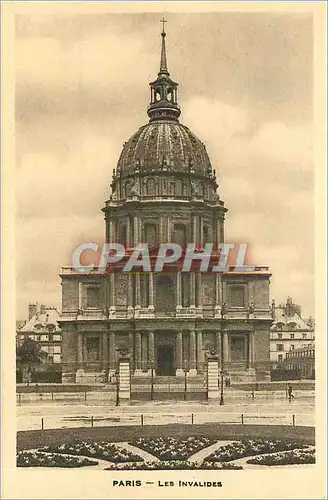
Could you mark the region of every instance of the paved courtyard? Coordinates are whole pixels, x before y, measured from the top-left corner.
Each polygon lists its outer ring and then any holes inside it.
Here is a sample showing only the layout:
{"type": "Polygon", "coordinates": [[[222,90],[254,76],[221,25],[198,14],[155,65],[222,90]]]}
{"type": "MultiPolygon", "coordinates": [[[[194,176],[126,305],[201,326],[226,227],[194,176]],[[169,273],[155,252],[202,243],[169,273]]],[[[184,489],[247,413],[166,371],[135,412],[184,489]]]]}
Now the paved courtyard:
{"type": "Polygon", "coordinates": [[[257,401],[233,400],[228,401],[221,407],[218,402],[192,402],[174,401],[134,402],[129,405],[117,407],[100,399],[87,402],[80,401],[73,398],[62,401],[31,401],[17,405],[17,430],[41,430],[43,418],[43,427],[47,429],[100,426],[141,425],[155,425],[192,423],[197,424],[216,422],[220,423],[293,425],[302,426],[315,426],[314,396],[305,398],[296,399],[291,402],[283,398],[262,398],[257,401]]]}

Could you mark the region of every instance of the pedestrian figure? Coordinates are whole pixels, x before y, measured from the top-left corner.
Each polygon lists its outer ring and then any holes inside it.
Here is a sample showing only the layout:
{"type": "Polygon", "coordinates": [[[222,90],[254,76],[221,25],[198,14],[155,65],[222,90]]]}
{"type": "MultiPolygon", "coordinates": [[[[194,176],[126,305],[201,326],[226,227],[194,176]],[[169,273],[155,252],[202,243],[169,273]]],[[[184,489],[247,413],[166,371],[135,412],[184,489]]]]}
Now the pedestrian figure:
{"type": "Polygon", "coordinates": [[[291,398],[292,399],[294,398],[293,391],[291,384],[289,384],[288,387],[288,394],[289,402],[291,402],[291,398]]]}

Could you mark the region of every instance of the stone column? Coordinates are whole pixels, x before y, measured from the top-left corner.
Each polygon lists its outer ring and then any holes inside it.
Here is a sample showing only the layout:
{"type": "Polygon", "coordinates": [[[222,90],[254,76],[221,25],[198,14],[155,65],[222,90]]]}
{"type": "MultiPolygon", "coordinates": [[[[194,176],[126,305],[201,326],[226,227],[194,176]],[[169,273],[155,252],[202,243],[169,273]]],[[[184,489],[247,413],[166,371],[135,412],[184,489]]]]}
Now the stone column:
{"type": "Polygon", "coordinates": [[[132,359],[132,355],[134,350],[133,347],[134,347],[133,344],[133,333],[130,331],[128,335],[128,344],[129,348],[128,349],[131,360],[132,359]]]}
{"type": "Polygon", "coordinates": [[[189,336],[189,347],[190,357],[189,362],[190,360],[190,365],[189,376],[193,376],[197,374],[196,365],[196,334],[195,330],[191,330],[189,336]]]}
{"type": "Polygon", "coordinates": [[[196,300],[197,308],[202,308],[202,276],[200,271],[198,271],[194,274],[196,274],[196,300]]]}
{"type": "Polygon", "coordinates": [[[135,274],[135,309],[140,309],[141,305],[141,299],[140,280],[140,274],[141,273],[137,272],[135,274]]]}
{"type": "Polygon", "coordinates": [[[171,242],[171,237],[172,237],[171,233],[172,229],[171,217],[169,216],[168,215],[167,224],[167,242],[171,242]]]}
{"type": "Polygon", "coordinates": [[[115,274],[116,273],[112,272],[110,274],[110,309],[111,311],[115,311],[115,274]]]}
{"type": "MultiPolygon", "coordinates": [[[[221,359],[221,332],[222,331],[218,330],[216,332],[216,352],[219,358],[220,361],[221,359]]],[[[221,360],[220,363],[221,365],[221,360]]]]}
{"type": "Polygon", "coordinates": [[[126,237],[125,246],[130,247],[131,243],[131,229],[130,216],[128,215],[126,219],[127,222],[126,227],[126,237]]]}
{"type": "Polygon", "coordinates": [[[176,375],[181,375],[184,373],[182,365],[182,354],[183,356],[182,349],[182,331],[177,331],[176,338],[176,375]]]}
{"type": "Polygon", "coordinates": [[[78,309],[81,311],[83,307],[83,284],[84,283],[80,282],[78,284],[78,309]]]}
{"type": "Polygon", "coordinates": [[[82,367],[83,358],[82,345],[83,340],[82,337],[82,332],[77,332],[77,357],[78,369],[81,369],[82,367]]]}
{"type": "Polygon", "coordinates": [[[114,331],[110,331],[109,338],[109,359],[110,371],[111,373],[115,373],[116,369],[116,364],[115,337],[115,333],[114,331]]]}
{"type": "Polygon", "coordinates": [[[197,238],[197,225],[198,217],[195,215],[193,215],[192,218],[192,228],[193,242],[196,246],[197,238]]]}
{"type": "Polygon", "coordinates": [[[202,335],[202,331],[198,331],[197,334],[197,371],[198,373],[202,373],[204,368],[203,365],[204,359],[203,348],[202,335]]]}
{"type": "Polygon", "coordinates": [[[250,367],[254,368],[255,356],[255,332],[253,331],[249,333],[249,361],[250,367]]]}
{"type": "Polygon", "coordinates": [[[141,370],[141,335],[140,331],[136,331],[135,334],[135,372],[136,374],[140,372],[141,370]]]}
{"type": "Polygon", "coordinates": [[[153,274],[151,271],[149,274],[149,304],[148,309],[154,310],[154,291],[153,274]]]}
{"type": "Polygon", "coordinates": [[[131,273],[132,272],[128,273],[128,285],[127,296],[128,310],[128,314],[132,314],[133,312],[133,277],[131,273]]]}
{"type": "Polygon", "coordinates": [[[196,297],[195,288],[195,273],[194,271],[190,271],[189,275],[190,291],[190,307],[191,309],[195,309],[195,301],[196,297]]]}
{"type": "Polygon", "coordinates": [[[181,309],[182,307],[182,291],[181,276],[181,272],[179,271],[178,270],[176,275],[177,277],[176,300],[176,307],[177,309],[181,309]]]}
{"type": "Polygon", "coordinates": [[[142,361],[142,369],[145,374],[147,374],[146,370],[148,370],[148,347],[149,341],[148,334],[147,336],[144,332],[141,336],[141,341],[142,361]]]}
{"type": "Polygon", "coordinates": [[[148,335],[148,358],[150,365],[154,364],[155,359],[154,344],[154,332],[152,331],[150,331],[148,335]]]}
{"type": "Polygon", "coordinates": [[[215,277],[215,309],[216,315],[219,315],[220,313],[220,309],[222,305],[222,285],[221,276],[218,272],[215,277]]]}
{"type": "Polygon", "coordinates": [[[114,219],[113,221],[112,216],[110,216],[109,221],[109,242],[113,243],[114,242],[116,241],[115,228],[114,219]]]}
{"type": "Polygon", "coordinates": [[[160,217],[159,220],[159,242],[160,244],[164,242],[163,235],[163,221],[164,223],[163,217],[160,217]]]}
{"type": "Polygon", "coordinates": [[[220,242],[221,244],[221,237],[220,224],[220,220],[218,219],[216,224],[217,228],[216,233],[216,238],[217,244],[218,246],[220,242]]]}
{"type": "Polygon", "coordinates": [[[134,227],[133,234],[133,241],[134,245],[135,245],[140,242],[138,240],[140,236],[139,235],[139,230],[138,232],[139,226],[138,216],[135,215],[133,218],[133,229],[134,227]]]}
{"type": "Polygon", "coordinates": [[[107,331],[103,332],[101,336],[102,344],[102,349],[101,347],[102,353],[102,370],[107,370],[108,364],[108,354],[107,335],[107,331]]]}
{"type": "Polygon", "coordinates": [[[249,334],[245,333],[247,334],[244,334],[244,359],[245,369],[249,367],[249,334]]]}
{"type": "Polygon", "coordinates": [[[203,245],[204,239],[203,230],[204,224],[203,217],[201,216],[199,217],[200,221],[200,229],[199,242],[202,246],[203,245]]]}

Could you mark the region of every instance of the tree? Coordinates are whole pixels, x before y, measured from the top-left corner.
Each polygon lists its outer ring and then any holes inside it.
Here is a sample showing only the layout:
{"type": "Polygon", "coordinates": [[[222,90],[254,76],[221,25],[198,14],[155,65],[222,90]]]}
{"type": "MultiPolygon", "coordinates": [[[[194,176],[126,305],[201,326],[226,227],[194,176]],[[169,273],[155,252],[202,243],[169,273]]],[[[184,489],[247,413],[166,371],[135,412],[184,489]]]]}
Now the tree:
{"type": "Polygon", "coordinates": [[[23,377],[23,382],[30,382],[32,368],[42,363],[46,359],[47,354],[41,350],[40,344],[28,337],[24,339],[23,344],[16,346],[16,362],[17,366],[21,368],[23,377]]]}

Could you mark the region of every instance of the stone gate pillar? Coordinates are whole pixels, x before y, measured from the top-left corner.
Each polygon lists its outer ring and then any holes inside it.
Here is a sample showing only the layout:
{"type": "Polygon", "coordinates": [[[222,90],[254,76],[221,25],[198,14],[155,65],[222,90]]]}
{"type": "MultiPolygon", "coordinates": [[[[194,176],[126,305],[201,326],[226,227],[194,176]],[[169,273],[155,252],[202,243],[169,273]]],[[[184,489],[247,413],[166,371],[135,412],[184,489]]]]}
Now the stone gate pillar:
{"type": "Polygon", "coordinates": [[[219,361],[217,355],[211,355],[207,357],[207,394],[209,400],[214,399],[219,399],[219,382],[218,384],[219,376],[219,361]]]}
{"type": "Polygon", "coordinates": [[[129,404],[131,396],[131,389],[130,366],[130,361],[129,357],[122,357],[119,359],[118,370],[118,388],[119,404],[129,404]]]}

